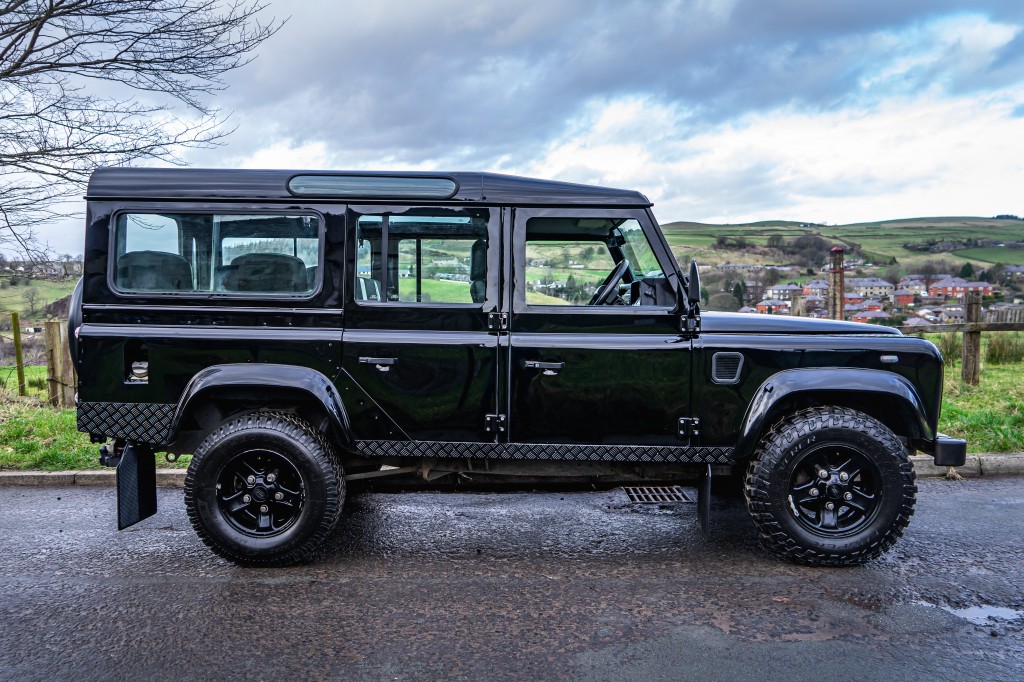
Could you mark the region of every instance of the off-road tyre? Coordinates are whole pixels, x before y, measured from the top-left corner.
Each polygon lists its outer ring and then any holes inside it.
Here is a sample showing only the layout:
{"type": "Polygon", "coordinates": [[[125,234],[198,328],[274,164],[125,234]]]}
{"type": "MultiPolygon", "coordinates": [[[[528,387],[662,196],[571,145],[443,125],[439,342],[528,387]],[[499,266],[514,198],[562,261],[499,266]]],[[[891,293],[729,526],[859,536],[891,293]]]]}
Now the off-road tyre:
{"type": "Polygon", "coordinates": [[[285,566],[310,559],[330,535],[337,524],[345,498],[345,482],[337,455],[325,437],[305,421],[287,413],[259,412],[232,419],[212,431],[196,449],[186,475],[184,493],[188,516],[200,539],[219,555],[237,564],[251,566],[285,566]],[[254,485],[245,481],[250,470],[254,485]]]}
{"type": "Polygon", "coordinates": [[[767,547],[775,553],[803,564],[822,566],[860,565],[888,550],[900,538],[914,511],[917,488],[906,446],[883,424],[866,414],[847,408],[819,407],[799,411],[777,422],[763,438],[748,466],[744,487],[747,508],[767,547]],[[845,469],[847,478],[840,482],[841,463],[848,459],[859,461],[862,471],[851,465],[845,469]],[[877,499],[869,506],[865,491],[876,491],[877,499]],[[859,508],[849,506],[847,492],[859,508]],[[825,511],[826,502],[831,502],[833,511],[825,511]],[[820,479],[809,480],[815,470],[820,479]],[[869,513],[861,513],[860,507],[869,508],[869,513]],[[818,489],[811,499],[810,488],[818,489]]]}

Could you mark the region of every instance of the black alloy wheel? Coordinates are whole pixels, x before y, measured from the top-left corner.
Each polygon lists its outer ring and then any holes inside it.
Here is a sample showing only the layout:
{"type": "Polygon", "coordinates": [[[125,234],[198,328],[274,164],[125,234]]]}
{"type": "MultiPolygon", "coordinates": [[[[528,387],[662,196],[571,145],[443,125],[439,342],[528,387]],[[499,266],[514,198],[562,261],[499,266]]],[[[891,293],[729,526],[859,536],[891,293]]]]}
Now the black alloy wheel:
{"type": "Polygon", "coordinates": [[[190,521],[201,539],[219,555],[242,565],[283,566],[309,559],[322,545],[336,525],[344,502],[345,486],[341,468],[333,448],[323,435],[307,423],[288,413],[260,412],[235,418],[218,427],[207,436],[195,451],[185,480],[185,502],[190,521]]]}
{"type": "Polygon", "coordinates": [[[823,407],[802,410],[778,422],[763,438],[748,467],[745,483],[746,506],[767,547],[781,555],[808,565],[836,566],[861,564],[888,550],[898,540],[912,516],[916,499],[915,475],[904,444],[883,424],[866,414],[847,408],[823,407]]]}
{"type": "Polygon", "coordinates": [[[808,531],[827,537],[845,537],[855,533],[871,521],[878,509],[882,491],[879,469],[859,449],[843,445],[813,447],[795,462],[789,488],[789,503],[798,523],[808,531]]]}
{"type": "Polygon", "coordinates": [[[253,449],[239,454],[225,465],[217,482],[217,497],[220,509],[231,525],[240,532],[253,537],[270,537],[284,532],[300,518],[304,499],[304,486],[298,470],[290,461],[280,454],[271,450],[253,449]]]}

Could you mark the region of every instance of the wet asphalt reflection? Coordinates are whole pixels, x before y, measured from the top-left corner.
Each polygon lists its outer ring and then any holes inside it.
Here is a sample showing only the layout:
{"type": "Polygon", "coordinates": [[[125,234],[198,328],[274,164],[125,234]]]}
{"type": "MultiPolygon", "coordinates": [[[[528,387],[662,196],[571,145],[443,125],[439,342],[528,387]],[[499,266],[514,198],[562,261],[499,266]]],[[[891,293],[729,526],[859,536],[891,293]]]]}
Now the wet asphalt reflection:
{"type": "Polygon", "coordinates": [[[284,569],[242,569],[217,558],[196,538],[188,522],[179,490],[160,490],[160,513],[126,532],[115,531],[113,490],[82,488],[0,488],[0,679],[217,677],[227,679],[323,678],[378,679],[774,679],[1020,679],[1024,664],[1024,479],[996,479],[959,482],[922,481],[916,517],[894,551],[860,569],[816,569],[776,560],[762,550],[739,496],[715,498],[711,541],[701,538],[693,504],[634,505],[621,490],[586,493],[436,494],[362,494],[348,501],[340,531],[316,562],[284,569]]]}

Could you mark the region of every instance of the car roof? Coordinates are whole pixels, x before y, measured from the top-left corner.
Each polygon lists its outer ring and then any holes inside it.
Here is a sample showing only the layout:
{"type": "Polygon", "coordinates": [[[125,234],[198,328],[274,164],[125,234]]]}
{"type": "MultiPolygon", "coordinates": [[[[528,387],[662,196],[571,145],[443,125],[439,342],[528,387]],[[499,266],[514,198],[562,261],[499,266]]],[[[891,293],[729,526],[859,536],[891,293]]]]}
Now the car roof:
{"type": "Polygon", "coordinates": [[[472,172],[317,171],[274,170],[118,167],[96,169],[90,178],[86,198],[90,200],[133,199],[162,200],[252,200],[322,202],[339,203],[393,203],[446,204],[581,205],[648,207],[652,204],[642,192],[492,173],[472,172]],[[403,196],[400,189],[393,195],[377,193],[372,196],[346,195],[300,195],[289,191],[289,182],[298,176],[311,176],[368,179],[379,179],[386,185],[386,178],[422,180],[441,179],[454,182],[454,193],[441,199],[427,199],[403,196]]]}

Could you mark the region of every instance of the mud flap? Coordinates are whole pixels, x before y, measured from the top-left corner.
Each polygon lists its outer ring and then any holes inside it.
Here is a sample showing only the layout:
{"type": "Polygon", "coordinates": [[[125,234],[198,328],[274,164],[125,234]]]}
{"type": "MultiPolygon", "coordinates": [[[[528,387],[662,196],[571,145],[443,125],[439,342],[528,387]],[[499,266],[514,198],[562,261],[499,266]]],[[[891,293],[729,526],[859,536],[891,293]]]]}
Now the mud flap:
{"type": "Polygon", "coordinates": [[[116,470],[118,530],[123,530],[155,514],[157,510],[155,458],[150,448],[129,443],[125,446],[116,470]]]}
{"type": "Polygon", "coordinates": [[[702,534],[706,540],[710,538],[710,511],[711,489],[711,466],[707,464],[701,475],[701,479],[698,486],[698,492],[697,507],[699,524],[702,534]]]}

